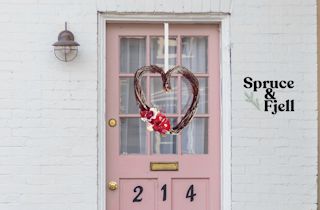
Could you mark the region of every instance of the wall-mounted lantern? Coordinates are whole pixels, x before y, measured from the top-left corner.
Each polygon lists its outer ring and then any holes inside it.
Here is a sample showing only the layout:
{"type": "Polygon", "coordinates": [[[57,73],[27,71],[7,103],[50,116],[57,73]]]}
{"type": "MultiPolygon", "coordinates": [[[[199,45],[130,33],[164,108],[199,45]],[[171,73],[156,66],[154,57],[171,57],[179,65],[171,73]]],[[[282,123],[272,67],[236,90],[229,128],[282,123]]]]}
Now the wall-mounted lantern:
{"type": "Polygon", "coordinates": [[[58,41],[53,44],[54,48],[54,53],[57,58],[62,61],[67,62],[71,61],[75,59],[78,53],[78,46],[81,46],[76,42],[74,40],[74,36],[72,32],[67,30],[67,22],[65,22],[65,30],[59,33],[58,37],[58,41]]]}

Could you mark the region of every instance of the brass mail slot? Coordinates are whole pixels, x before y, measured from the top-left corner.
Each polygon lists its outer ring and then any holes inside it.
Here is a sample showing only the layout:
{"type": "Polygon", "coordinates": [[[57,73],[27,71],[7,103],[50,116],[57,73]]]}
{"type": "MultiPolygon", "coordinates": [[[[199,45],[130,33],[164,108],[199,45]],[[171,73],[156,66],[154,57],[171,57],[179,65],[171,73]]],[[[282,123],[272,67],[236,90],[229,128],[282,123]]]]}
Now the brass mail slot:
{"type": "Polygon", "coordinates": [[[179,163],[177,162],[151,162],[150,165],[150,170],[153,171],[178,171],[179,169],[179,163]]]}

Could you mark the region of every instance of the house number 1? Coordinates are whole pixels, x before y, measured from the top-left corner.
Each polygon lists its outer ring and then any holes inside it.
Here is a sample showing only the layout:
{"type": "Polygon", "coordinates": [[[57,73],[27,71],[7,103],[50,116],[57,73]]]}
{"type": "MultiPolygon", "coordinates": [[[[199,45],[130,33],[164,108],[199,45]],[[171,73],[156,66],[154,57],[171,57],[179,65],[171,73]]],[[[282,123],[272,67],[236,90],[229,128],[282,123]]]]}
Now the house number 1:
{"type": "Polygon", "coordinates": [[[163,191],[163,199],[161,200],[166,201],[167,197],[167,185],[166,184],[162,186],[161,191],[163,191]]]}
{"type": "MultiPolygon", "coordinates": [[[[137,193],[133,200],[133,202],[140,202],[142,201],[142,197],[143,187],[141,186],[137,186],[132,190],[136,193],[137,193]]],[[[190,199],[190,202],[192,202],[194,201],[194,197],[197,195],[194,191],[194,186],[192,183],[188,189],[185,197],[186,199],[190,199]]],[[[165,183],[161,188],[162,193],[163,191],[162,201],[166,201],[167,199],[167,186],[165,183]]]]}

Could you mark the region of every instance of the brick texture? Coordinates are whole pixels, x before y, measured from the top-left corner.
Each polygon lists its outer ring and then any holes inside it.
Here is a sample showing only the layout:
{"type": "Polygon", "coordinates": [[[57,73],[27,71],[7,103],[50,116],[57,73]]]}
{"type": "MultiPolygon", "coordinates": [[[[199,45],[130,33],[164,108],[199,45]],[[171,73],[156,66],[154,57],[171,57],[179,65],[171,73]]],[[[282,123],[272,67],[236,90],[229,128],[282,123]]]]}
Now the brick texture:
{"type": "Polygon", "coordinates": [[[1,28],[0,39],[0,210],[80,210],[97,209],[97,94],[97,14],[94,1],[76,0],[26,0],[22,1],[12,0],[1,0],[0,5],[0,24],[1,28]],[[63,30],[65,21],[69,22],[69,28],[74,34],[80,45],[78,58],[74,62],[64,63],[57,60],[54,55],[52,45],[57,39],[58,33],[63,30]]]}
{"type": "MultiPolygon", "coordinates": [[[[232,210],[316,210],[317,152],[317,96],[316,23],[316,0],[303,1],[297,0],[290,1],[284,0],[264,0],[260,1],[252,0],[234,0],[231,19],[232,69],[232,168],[232,210]],[[295,80],[295,86],[293,90],[282,90],[276,93],[282,99],[288,98],[295,100],[295,112],[283,112],[273,116],[269,112],[258,111],[252,104],[245,102],[244,91],[251,92],[243,87],[243,80],[247,75],[260,80],[295,80]]],[[[262,92],[255,95],[262,103],[264,96],[262,92]]]]}
{"type": "MultiPolygon", "coordinates": [[[[0,0],[0,7],[0,120],[0,210],[97,210],[97,10],[95,1],[75,0],[0,0]],[[64,28],[64,21],[68,21],[70,28],[80,45],[78,58],[71,63],[60,62],[54,56],[51,44],[56,41],[58,33],[64,28]]],[[[232,210],[316,210],[317,146],[316,45],[316,0],[233,0],[231,19],[232,77],[232,210]],[[273,79],[295,80],[295,87],[293,91],[286,90],[276,93],[283,98],[287,97],[294,99],[296,104],[296,111],[292,113],[280,113],[275,116],[255,109],[251,104],[245,102],[243,79],[247,75],[260,80],[273,79]]],[[[170,11],[191,12],[194,4],[197,12],[213,11],[218,1],[202,1],[200,7],[196,1],[191,1],[182,8],[178,3],[188,2],[183,0],[176,2],[170,11]]],[[[149,2],[145,12],[169,11],[161,1],[157,1],[153,4],[149,2]]],[[[128,7],[129,3],[122,0],[108,7],[115,11],[137,11],[128,7]]],[[[135,2],[134,7],[143,8],[144,3],[135,2]]],[[[264,95],[258,92],[257,96],[261,101],[264,95]]]]}

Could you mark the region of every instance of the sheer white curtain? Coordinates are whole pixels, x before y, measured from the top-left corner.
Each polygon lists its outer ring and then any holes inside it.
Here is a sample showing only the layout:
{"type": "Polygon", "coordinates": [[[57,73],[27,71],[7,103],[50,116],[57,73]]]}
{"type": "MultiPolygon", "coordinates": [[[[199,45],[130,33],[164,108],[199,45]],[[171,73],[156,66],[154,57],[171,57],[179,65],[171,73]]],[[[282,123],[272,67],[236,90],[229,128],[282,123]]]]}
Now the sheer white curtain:
{"type": "Polygon", "coordinates": [[[183,130],[182,139],[182,152],[185,154],[207,154],[208,152],[208,124],[208,120],[205,118],[194,118],[190,124],[183,130]]]}
{"type": "Polygon", "coordinates": [[[121,49],[120,56],[120,72],[123,73],[133,73],[140,67],[145,65],[146,61],[146,41],[145,37],[137,38],[127,38],[123,37],[122,39],[121,37],[120,51],[121,49]]]}
{"type": "MultiPolygon", "coordinates": [[[[199,114],[203,114],[207,113],[208,109],[208,79],[206,78],[198,78],[199,82],[199,91],[200,95],[199,102],[197,110],[198,115],[199,114]]],[[[192,101],[191,86],[188,80],[187,80],[183,78],[182,81],[182,112],[185,113],[189,107],[192,101]]]]}
{"type": "Polygon", "coordinates": [[[207,37],[183,37],[182,40],[182,65],[196,73],[206,73],[207,71],[207,37]]]}
{"type": "MultiPolygon", "coordinates": [[[[146,151],[146,139],[145,124],[141,122],[140,118],[122,118],[121,121],[121,154],[144,154],[146,151]]],[[[140,67],[145,65],[146,60],[146,41],[145,37],[131,38],[122,37],[120,43],[120,73],[133,73],[140,67]]],[[[125,114],[136,114],[140,112],[136,104],[133,87],[134,87],[133,77],[125,77],[120,79],[120,113],[125,114]]],[[[142,86],[145,86],[144,82],[142,82],[142,86]]]]}
{"type": "MultiPolygon", "coordinates": [[[[151,103],[156,107],[163,113],[177,113],[177,93],[177,78],[171,78],[171,91],[166,94],[163,90],[163,84],[160,75],[157,75],[157,77],[152,77],[150,81],[151,103]]],[[[170,135],[165,136],[167,137],[162,137],[159,133],[153,132],[151,135],[152,146],[153,148],[152,152],[156,154],[174,154],[177,152],[176,147],[176,136],[170,135]]],[[[151,37],[150,48],[150,52],[151,64],[156,65],[160,67],[164,67],[164,37],[151,37]]],[[[169,68],[176,66],[177,48],[177,42],[175,37],[171,37],[169,40],[169,68]]],[[[171,124],[174,125],[176,124],[176,119],[171,119],[171,124]]]]}
{"type": "MultiPolygon", "coordinates": [[[[151,64],[156,65],[160,67],[164,67],[164,37],[151,37],[150,42],[151,48],[150,52],[151,64]]],[[[169,68],[173,68],[176,64],[177,50],[177,44],[176,37],[170,37],[169,40],[169,68]]]]}
{"type": "MultiPolygon", "coordinates": [[[[195,73],[207,73],[207,56],[207,46],[208,44],[207,37],[182,37],[182,65],[190,70],[195,73]]],[[[182,141],[182,152],[188,154],[207,154],[208,134],[208,122],[206,118],[194,118],[192,122],[183,130],[182,141]]],[[[200,96],[198,108],[197,113],[202,114],[207,113],[207,106],[208,85],[207,78],[199,78],[199,83],[200,96]]],[[[190,84],[186,80],[182,80],[182,111],[186,112],[192,100],[190,92],[190,84]]]]}

